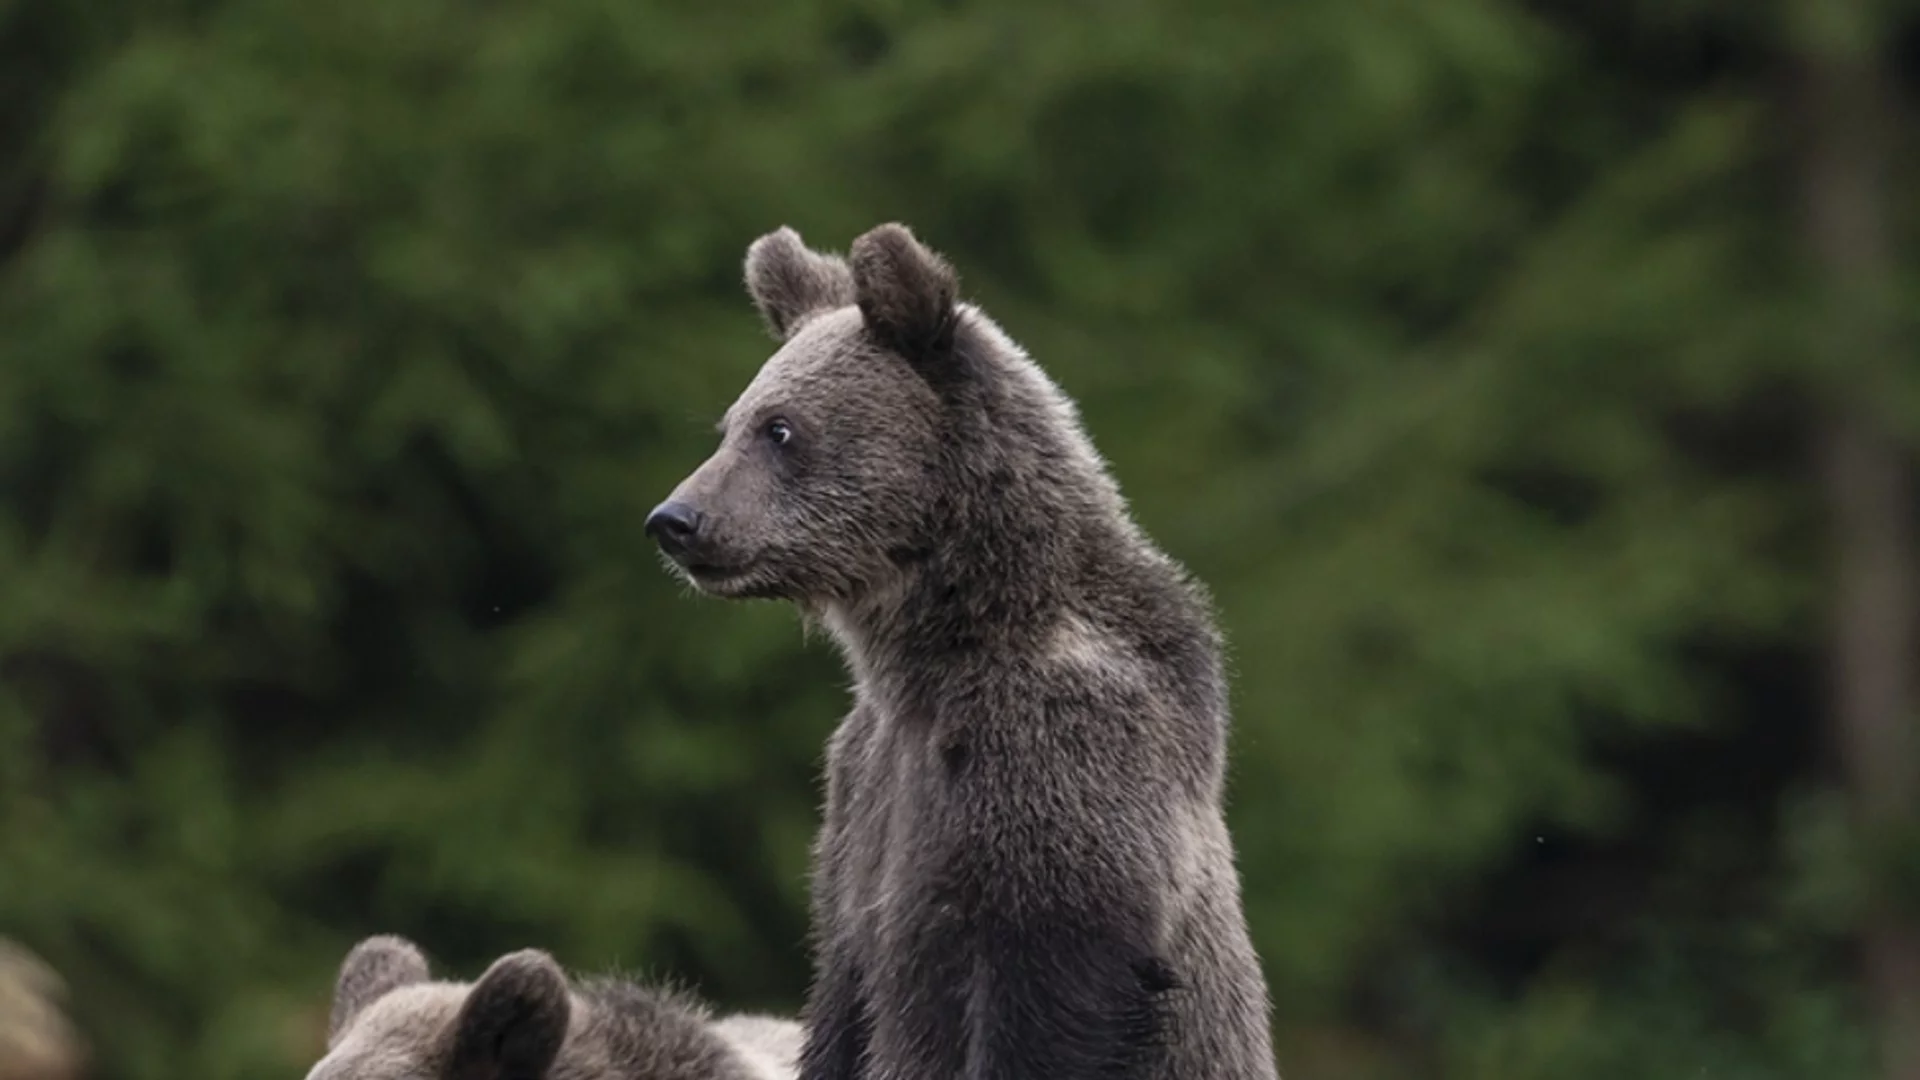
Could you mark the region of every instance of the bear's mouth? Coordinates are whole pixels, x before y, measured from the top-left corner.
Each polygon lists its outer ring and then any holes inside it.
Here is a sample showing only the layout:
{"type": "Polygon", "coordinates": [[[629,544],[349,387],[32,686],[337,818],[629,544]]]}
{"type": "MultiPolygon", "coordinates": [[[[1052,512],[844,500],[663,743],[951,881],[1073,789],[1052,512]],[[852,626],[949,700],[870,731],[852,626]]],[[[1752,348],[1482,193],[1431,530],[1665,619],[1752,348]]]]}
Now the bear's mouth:
{"type": "Polygon", "coordinates": [[[748,564],[723,564],[694,560],[689,560],[681,564],[684,571],[698,583],[705,584],[719,584],[745,575],[752,567],[748,564]]]}

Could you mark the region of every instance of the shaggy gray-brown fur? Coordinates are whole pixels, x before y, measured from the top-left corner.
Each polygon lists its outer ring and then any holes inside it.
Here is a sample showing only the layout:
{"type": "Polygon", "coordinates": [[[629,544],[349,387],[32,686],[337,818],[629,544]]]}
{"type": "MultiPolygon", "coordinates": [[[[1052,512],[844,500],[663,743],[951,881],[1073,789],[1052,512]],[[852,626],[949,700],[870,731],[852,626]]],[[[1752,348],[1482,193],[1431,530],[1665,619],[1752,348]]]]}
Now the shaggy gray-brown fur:
{"type": "Polygon", "coordinates": [[[853,707],[828,744],[826,807],[814,862],[815,979],[807,1006],[803,1080],[988,1080],[1132,1076],[1176,1080],[1273,1080],[1267,988],[1246,928],[1222,802],[1228,711],[1219,640],[1205,592],[1138,530],[1068,398],[980,309],[959,301],[955,273],[902,226],[890,223],[857,238],[845,259],[810,251],[790,228],[759,239],[746,256],[747,287],[781,345],[724,415],[719,448],[650,515],[647,529],[695,588],[723,598],[787,598],[831,630],[855,678],[853,707]]]}
{"type": "Polygon", "coordinates": [[[310,1071],[306,1080],[793,1080],[803,1036],[797,1022],[771,1017],[737,1016],[714,1020],[703,1005],[681,994],[611,979],[571,981],[547,953],[528,949],[501,957],[473,984],[431,981],[426,959],[414,945],[399,938],[379,935],[359,943],[344,960],[337,981],[326,1055],[310,1071]]]}

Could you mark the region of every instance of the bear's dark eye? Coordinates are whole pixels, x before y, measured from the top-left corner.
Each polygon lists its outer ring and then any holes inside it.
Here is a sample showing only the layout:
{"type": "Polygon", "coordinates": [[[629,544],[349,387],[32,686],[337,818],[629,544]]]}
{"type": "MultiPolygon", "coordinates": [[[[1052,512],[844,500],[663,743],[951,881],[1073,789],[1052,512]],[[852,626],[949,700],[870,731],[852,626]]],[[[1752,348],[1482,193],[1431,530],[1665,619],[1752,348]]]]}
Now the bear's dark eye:
{"type": "Polygon", "coordinates": [[[792,427],[785,420],[776,418],[768,422],[765,428],[765,435],[777,446],[783,446],[789,443],[793,435],[792,427]]]}

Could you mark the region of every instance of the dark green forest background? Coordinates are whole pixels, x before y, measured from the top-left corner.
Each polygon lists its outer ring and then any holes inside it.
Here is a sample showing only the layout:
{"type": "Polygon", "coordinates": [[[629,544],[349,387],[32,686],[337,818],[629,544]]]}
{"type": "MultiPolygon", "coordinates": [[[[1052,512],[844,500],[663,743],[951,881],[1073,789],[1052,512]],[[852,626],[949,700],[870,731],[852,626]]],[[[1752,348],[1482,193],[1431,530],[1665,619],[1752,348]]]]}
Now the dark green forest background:
{"type": "Polygon", "coordinates": [[[739,283],[745,245],[781,223],[832,249],[881,220],[908,221],[1075,398],[1147,530],[1214,589],[1233,650],[1236,714],[1230,811],[1287,1079],[1920,1078],[1920,864],[1912,748],[1920,309],[1920,11],[1870,0],[1110,0],[838,0],[745,6],[629,0],[0,0],[0,929],[64,976],[97,1080],[287,1080],[318,1057],[334,965],[360,936],[404,932],[461,978],[508,949],[540,944],[571,966],[680,980],[724,1008],[797,1009],[807,979],[804,896],[820,747],[847,698],[839,660],[785,608],[695,600],[665,574],[640,529],[645,512],[711,449],[713,421],[771,350],[739,283]]]}

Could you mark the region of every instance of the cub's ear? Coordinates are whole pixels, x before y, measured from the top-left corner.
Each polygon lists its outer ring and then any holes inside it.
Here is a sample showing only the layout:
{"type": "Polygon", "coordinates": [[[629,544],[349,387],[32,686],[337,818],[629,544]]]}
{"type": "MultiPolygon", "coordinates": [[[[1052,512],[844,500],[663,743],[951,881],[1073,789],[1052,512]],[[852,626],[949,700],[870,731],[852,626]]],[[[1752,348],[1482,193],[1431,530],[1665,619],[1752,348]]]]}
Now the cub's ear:
{"type": "Polygon", "coordinates": [[[572,1008],[566,976],[551,956],[541,950],[527,949],[500,957],[471,988],[455,1022],[447,1080],[541,1080],[554,1063],[565,1040],[572,1008]]]}
{"type": "Polygon", "coordinates": [[[785,341],[808,315],[854,303],[852,277],[844,259],[810,250],[796,231],[784,226],[757,239],[749,246],[745,259],[745,276],[749,294],[775,340],[785,341]]]}
{"type": "Polygon", "coordinates": [[[890,223],[878,226],[854,240],[849,252],[856,301],[871,333],[885,346],[894,350],[916,365],[945,352],[952,344],[958,288],[958,276],[943,258],[920,243],[904,224],[890,223]]]}
{"type": "Polygon", "coordinates": [[[330,1048],[359,1013],[379,998],[400,987],[427,981],[430,976],[428,963],[419,949],[403,937],[379,935],[364,939],[351,949],[342,963],[337,977],[328,1030],[328,1041],[330,1048]]]}

